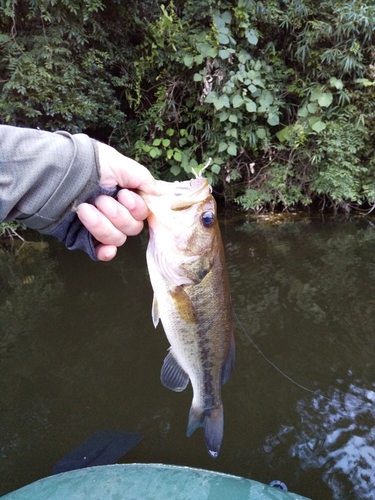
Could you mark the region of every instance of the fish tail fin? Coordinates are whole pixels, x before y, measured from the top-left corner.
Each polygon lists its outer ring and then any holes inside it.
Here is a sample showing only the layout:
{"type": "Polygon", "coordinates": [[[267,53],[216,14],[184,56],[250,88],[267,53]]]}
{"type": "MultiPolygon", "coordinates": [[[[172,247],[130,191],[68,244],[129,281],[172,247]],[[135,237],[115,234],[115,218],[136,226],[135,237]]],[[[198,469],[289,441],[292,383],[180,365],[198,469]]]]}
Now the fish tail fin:
{"type": "Polygon", "coordinates": [[[224,422],[223,411],[223,407],[221,404],[219,407],[206,410],[202,410],[198,408],[191,407],[189,417],[187,432],[187,436],[190,437],[195,430],[199,427],[203,427],[206,445],[209,453],[213,458],[217,458],[220,450],[223,436],[224,422]]]}

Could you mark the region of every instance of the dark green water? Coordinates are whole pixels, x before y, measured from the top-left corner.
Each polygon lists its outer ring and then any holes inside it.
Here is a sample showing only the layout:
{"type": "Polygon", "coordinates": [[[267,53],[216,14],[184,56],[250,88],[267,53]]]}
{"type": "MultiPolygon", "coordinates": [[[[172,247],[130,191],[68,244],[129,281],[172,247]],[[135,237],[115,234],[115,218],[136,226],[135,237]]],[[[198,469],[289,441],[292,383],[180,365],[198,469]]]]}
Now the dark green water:
{"type": "Polygon", "coordinates": [[[145,262],[147,233],[128,241],[113,263],[93,263],[83,253],[67,251],[54,240],[47,239],[46,248],[25,246],[17,256],[0,254],[0,495],[50,474],[57,461],[96,431],[104,429],[126,430],[144,434],[143,442],[122,458],[123,462],[154,462],[194,466],[239,475],[267,483],[275,479],[284,481],[290,490],[315,500],[338,500],[373,499],[375,483],[375,227],[368,219],[345,220],[295,219],[278,224],[252,222],[227,216],[221,222],[235,311],[246,332],[236,322],[237,359],[233,376],[223,389],[225,413],[225,436],[220,456],[216,461],[207,455],[201,429],[188,439],[185,434],[191,399],[190,386],[184,393],[174,393],[161,386],[159,373],[168,345],[161,327],[155,331],[150,316],[152,295],[145,262]],[[265,356],[289,377],[313,392],[301,388],[280,373],[257,350],[249,339],[257,344],[265,356]]]}

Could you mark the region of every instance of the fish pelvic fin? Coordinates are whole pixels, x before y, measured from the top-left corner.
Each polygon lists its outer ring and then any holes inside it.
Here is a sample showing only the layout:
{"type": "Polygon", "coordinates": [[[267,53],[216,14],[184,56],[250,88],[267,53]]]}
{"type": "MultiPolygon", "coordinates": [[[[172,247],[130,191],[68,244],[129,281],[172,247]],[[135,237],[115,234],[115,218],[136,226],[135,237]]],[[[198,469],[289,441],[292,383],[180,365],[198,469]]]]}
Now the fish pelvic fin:
{"type": "Polygon", "coordinates": [[[192,406],[190,410],[187,431],[187,435],[189,438],[198,427],[203,427],[206,446],[211,457],[217,458],[221,447],[223,436],[224,424],[223,407],[221,404],[219,407],[206,410],[202,410],[199,408],[195,408],[192,406]]]}
{"type": "Polygon", "coordinates": [[[187,386],[189,381],[189,377],[176,360],[171,351],[170,351],[164,360],[164,362],[161,371],[161,381],[165,387],[172,390],[176,392],[180,392],[184,390],[187,386]]]}

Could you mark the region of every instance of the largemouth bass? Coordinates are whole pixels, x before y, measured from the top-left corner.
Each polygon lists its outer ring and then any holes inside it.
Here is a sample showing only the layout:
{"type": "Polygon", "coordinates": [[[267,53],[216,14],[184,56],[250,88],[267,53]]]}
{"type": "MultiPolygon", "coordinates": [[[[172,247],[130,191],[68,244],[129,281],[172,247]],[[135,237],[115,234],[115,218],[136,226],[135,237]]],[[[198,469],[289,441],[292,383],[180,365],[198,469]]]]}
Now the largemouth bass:
{"type": "Polygon", "coordinates": [[[169,352],[164,361],[161,371],[161,380],[165,387],[177,392],[185,390],[190,379],[193,390],[193,398],[186,432],[189,437],[198,427],[203,427],[206,445],[210,456],[217,457],[222,443],[224,422],[221,395],[221,385],[227,381],[232,371],[235,357],[229,285],[224,257],[224,251],[216,215],[216,204],[207,180],[199,176],[189,181],[170,183],[157,180],[160,197],[140,192],[150,211],[148,222],[150,236],[147,251],[147,264],[154,295],[152,310],[152,317],[155,328],[160,318],[170,345],[169,352]]]}

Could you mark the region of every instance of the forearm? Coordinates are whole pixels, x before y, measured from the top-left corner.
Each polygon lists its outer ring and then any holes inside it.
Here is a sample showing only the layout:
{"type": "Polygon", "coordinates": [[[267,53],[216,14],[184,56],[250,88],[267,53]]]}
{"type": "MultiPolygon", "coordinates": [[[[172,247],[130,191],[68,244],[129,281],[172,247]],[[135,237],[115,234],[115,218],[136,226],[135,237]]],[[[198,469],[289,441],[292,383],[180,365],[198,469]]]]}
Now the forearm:
{"type": "Polygon", "coordinates": [[[71,213],[73,206],[85,201],[93,194],[98,187],[100,175],[95,155],[95,144],[89,137],[83,134],[71,135],[64,132],[57,133],[0,125],[0,221],[16,219],[24,223],[29,227],[44,233],[50,233],[71,213]]]}

